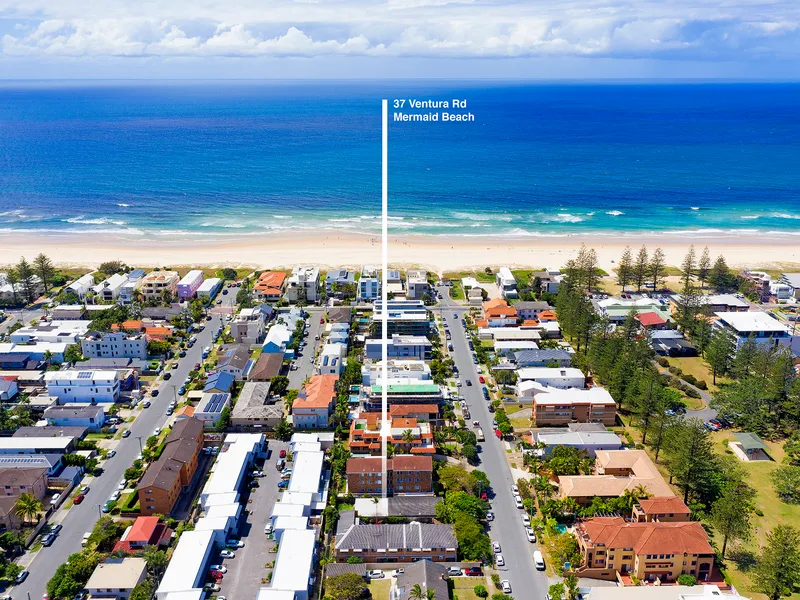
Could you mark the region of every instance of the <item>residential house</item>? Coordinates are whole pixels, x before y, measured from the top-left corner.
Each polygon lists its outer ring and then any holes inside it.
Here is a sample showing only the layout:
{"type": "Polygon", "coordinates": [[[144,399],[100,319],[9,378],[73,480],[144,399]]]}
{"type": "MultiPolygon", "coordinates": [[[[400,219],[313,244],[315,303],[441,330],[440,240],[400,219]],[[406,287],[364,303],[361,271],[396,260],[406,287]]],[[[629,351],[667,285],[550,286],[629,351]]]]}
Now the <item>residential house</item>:
{"type": "Polygon", "coordinates": [[[286,352],[287,348],[293,337],[293,329],[281,323],[275,323],[269,330],[262,346],[262,353],[279,353],[282,355],[286,352]]]}
{"type": "Polygon", "coordinates": [[[177,294],[179,298],[188,299],[195,297],[198,290],[204,280],[204,273],[200,270],[191,270],[182,278],[180,280],[177,285],[177,294]]]}
{"type": "Polygon", "coordinates": [[[563,368],[571,366],[574,353],[572,353],[562,348],[526,350],[514,353],[512,360],[519,368],[532,367],[550,367],[563,368]]]}
{"type": "MultiPolygon", "coordinates": [[[[730,294],[711,294],[707,295],[702,295],[691,298],[700,308],[709,313],[722,312],[747,312],[750,308],[750,304],[745,298],[740,295],[730,294]]],[[[683,303],[683,297],[679,294],[671,295],[669,300],[671,313],[673,317],[679,316],[683,303]]]]}
{"type": "Polygon", "coordinates": [[[123,551],[130,554],[142,551],[148,546],[158,547],[169,545],[172,531],[166,524],[161,522],[157,516],[144,516],[137,517],[133,524],[128,526],[120,539],[114,547],[113,552],[123,551]]]}
{"type": "MultiPolygon", "coordinates": [[[[414,418],[390,417],[390,435],[386,440],[396,448],[398,453],[418,455],[433,455],[435,451],[432,428],[429,422],[420,422],[414,418]]],[[[350,450],[353,455],[380,455],[382,451],[382,441],[381,428],[383,423],[380,413],[368,412],[363,413],[361,417],[353,419],[350,426],[349,443],[350,450]]]]}
{"type": "Polygon", "coordinates": [[[595,466],[596,474],[592,475],[562,476],[558,477],[560,497],[565,498],[570,497],[580,504],[589,504],[594,497],[608,498],[621,496],[641,486],[651,497],[661,496],[665,497],[674,495],[671,489],[664,480],[651,460],[643,450],[597,450],[595,466]]]}
{"type": "Polygon", "coordinates": [[[75,293],[82,302],[86,295],[94,286],[94,277],[90,274],[85,274],[74,281],[67,286],[65,290],[75,293]]]}
{"type": "MultiPolygon", "coordinates": [[[[24,287],[21,282],[12,285],[8,282],[7,273],[0,272],[0,301],[9,302],[21,302],[26,296],[24,287]]],[[[43,284],[38,276],[33,276],[32,280],[33,288],[33,294],[37,299],[45,289],[43,284]]]]}
{"type": "Polygon", "coordinates": [[[639,522],[685,522],[690,520],[691,511],[680,498],[673,496],[666,497],[640,498],[633,507],[632,520],[639,522]]]}
{"type": "Polygon", "coordinates": [[[283,297],[286,281],[286,273],[277,271],[265,271],[260,274],[258,279],[253,288],[253,293],[255,297],[261,300],[271,302],[277,302],[283,297]]]}
{"type": "Polygon", "coordinates": [[[512,326],[517,324],[518,316],[516,309],[508,304],[504,299],[499,298],[497,299],[491,299],[483,303],[484,319],[487,321],[490,328],[512,326]]]}
{"type": "Polygon", "coordinates": [[[536,441],[544,445],[543,454],[548,455],[556,446],[565,446],[575,448],[583,452],[587,457],[595,457],[597,450],[623,450],[623,442],[617,434],[608,430],[601,424],[592,424],[598,428],[590,429],[581,429],[574,426],[586,425],[581,423],[570,423],[567,431],[561,429],[557,430],[541,429],[534,434],[536,441]]]}
{"type": "Polygon", "coordinates": [[[787,285],[791,288],[791,295],[796,299],[800,299],[800,273],[781,273],[780,282],[787,285]]]}
{"type": "Polygon", "coordinates": [[[0,401],[5,402],[11,401],[19,392],[19,390],[16,378],[8,377],[0,377],[0,401]]]}
{"type": "Polygon", "coordinates": [[[266,382],[248,382],[244,384],[231,413],[231,427],[242,430],[274,429],[284,415],[285,403],[279,396],[269,396],[270,383],[266,382]]]}
{"type": "MultiPolygon", "coordinates": [[[[388,358],[392,359],[403,358],[422,360],[431,360],[432,344],[425,336],[404,335],[394,334],[386,345],[388,358]]],[[[383,343],[381,339],[367,339],[365,342],[365,355],[367,359],[374,360],[381,360],[383,343]]]]}
{"type": "Polygon", "coordinates": [[[274,310],[268,305],[261,305],[256,307],[242,309],[238,315],[236,315],[230,323],[230,329],[231,335],[236,343],[249,344],[249,345],[260,344],[264,341],[267,320],[274,310]]]}
{"type": "Polygon", "coordinates": [[[339,343],[329,343],[324,345],[320,353],[317,370],[320,375],[332,375],[339,376],[344,371],[346,346],[339,343]]]}
{"type": "Polygon", "coordinates": [[[344,295],[342,291],[343,286],[348,286],[353,290],[357,290],[355,272],[347,269],[333,269],[326,272],[326,288],[329,296],[334,297],[341,297],[344,295]]]}
{"type": "Polygon", "coordinates": [[[648,312],[641,312],[636,314],[635,318],[639,323],[642,329],[650,331],[651,330],[667,329],[667,321],[664,319],[656,312],[646,311],[648,312]]]}
{"type": "Polygon", "coordinates": [[[561,281],[563,280],[564,276],[559,269],[551,268],[544,271],[534,272],[532,275],[534,284],[538,280],[541,292],[545,292],[551,294],[557,294],[559,290],[561,281]]]}
{"type": "Polygon", "coordinates": [[[42,415],[48,425],[60,427],[83,427],[92,431],[98,431],[104,426],[106,420],[103,406],[91,405],[82,406],[62,405],[47,408],[42,415]]]}
{"type": "Polygon", "coordinates": [[[187,488],[191,481],[197,468],[200,453],[203,443],[204,423],[194,417],[176,421],[167,439],[160,458],[148,466],[137,487],[140,505],[141,514],[145,516],[157,514],[169,515],[183,490],[187,488]]]}
{"type": "Polygon", "coordinates": [[[219,278],[209,278],[204,280],[196,290],[196,294],[197,298],[209,301],[214,298],[222,287],[223,280],[219,278]]]}
{"type": "Polygon", "coordinates": [[[102,303],[107,304],[116,302],[120,295],[122,286],[129,281],[127,274],[117,273],[100,282],[91,289],[95,295],[95,303],[102,303]]]}
{"type": "Polygon", "coordinates": [[[106,598],[116,600],[128,600],[134,588],[147,577],[147,564],[144,558],[131,557],[123,558],[109,558],[97,566],[85,586],[92,598],[106,598]]]}
{"type": "Polygon", "coordinates": [[[302,267],[296,267],[287,281],[286,292],[286,297],[289,302],[294,302],[303,301],[312,303],[319,301],[320,275],[320,271],[318,267],[313,267],[306,266],[302,267]]]}
{"type": "Polygon", "coordinates": [[[47,493],[48,470],[40,467],[26,468],[12,468],[0,467],[0,497],[12,497],[16,500],[20,495],[28,493],[32,494],[39,499],[43,499],[47,493]]]}
{"type": "Polygon", "coordinates": [[[234,376],[237,381],[241,381],[250,361],[250,357],[251,353],[248,346],[241,345],[233,345],[220,349],[217,354],[218,360],[216,369],[220,372],[228,373],[234,376]]]}
{"type": "Polygon", "coordinates": [[[496,283],[501,292],[503,298],[512,299],[516,299],[518,295],[516,280],[511,271],[508,267],[501,267],[496,274],[496,283]]]}
{"type": "Polygon", "coordinates": [[[680,331],[667,329],[652,331],[649,335],[651,346],[656,353],[661,356],[677,357],[688,356],[697,356],[697,349],[686,339],[680,331]]]}
{"type": "Polygon", "coordinates": [[[328,323],[333,324],[339,323],[342,324],[350,324],[352,320],[352,309],[349,307],[330,307],[327,312],[327,319],[328,323]]]}
{"type": "Polygon", "coordinates": [[[788,327],[766,312],[717,312],[713,326],[725,329],[733,335],[736,341],[737,349],[749,339],[753,339],[758,345],[782,346],[790,348],[796,356],[800,351],[800,336],[795,336],[788,327]]]}
{"type": "Polygon", "coordinates": [[[180,280],[179,274],[174,271],[154,271],[142,278],[140,286],[140,292],[145,300],[161,300],[166,291],[173,297],[177,291],[177,286],[180,280]]]}
{"type": "Polygon", "coordinates": [[[358,523],[351,524],[345,523],[337,529],[335,544],[335,557],[337,562],[347,562],[349,558],[356,557],[367,563],[389,562],[410,563],[426,559],[436,562],[453,562],[457,561],[458,545],[453,526],[448,524],[429,524],[413,522],[405,524],[365,525],[358,523]]]}
{"type": "Polygon", "coordinates": [[[46,343],[0,343],[0,364],[15,363],[20,360],[24,360],[26,364],[26,368],[31,368],[30,364],[37,364],[46,360],[52,364],[58,364],[64,362],[64,354],[67,348],[71,343],[62,342],[58,343],[46,343]],[[23,354],[26,358],[22,359],[23,354]]]}
{"type": "Polygon", "coordinates": [[[48,395],[58,398],[59,403],[80,402],[93,404],[99,402],[115,402],[119,399],[120,391],[120,377],[117,371],[62,370],[64,371],[50,371],[45,374],[45,379],[48,395]]]}
{"type": "Polygon", "coordinates": [[[204,393],[194,411],[193,417],[203,422],[206,427],[211,427],[216,426],[220,419],[222,411],[231,406],[231,394],[227,393],[222,393],[215,392],[211,393],[204,393]]]}
{"type": "MultiPolygon", "coordinates": [[[[411,455],[396,455],[392,458],[387,460],[387,470],[386,491],[388,495],[417,494],[433,494],[433,461],[431,456],[411,455]]],[[[351,458],[347,460],[346,469],[348,492],[354,495],[383,495],[382,468],[383,459],[380,455],[371,457],[351,458]]]]}
{"type": "MultiPolygon", "coordinates": [[[[439,385],[429,381],[420,381],[405,379],[390,379],[386,382],[387,388],[387,400],[390,406],[397,404],[404,405],[420,405],[441,404],[443,397],[442,390],[439,385]]],[[[382,405],[382,395],[383,381],[371,386],[361,386],[361,397],[365,410],[370,411],[375,410],[382,405]]]]}
{"type": "Polygon", "coordinates": [[[529,350],[538,350],[538,345],[536,342],[525,340],[509,340],[507,341],[497,341],[494,345],[494,350],[497,356],[507,356],[512,355],[518,352],[529,350]]]}
{"type": "Polygon", "coordinates": [[[130,305],[136,300],[136,296],[141,285],[142,280],[147,273],[141,269],[137,269],[127,273],[127,281],[121,286],[118,299],[118,303],[124,305],[130,305]]]}
{"type": "Polygon", "coordinates": [[[338,379],[336,375],[325,374],[312,376],[306,385],[303,397],[299,397],[294,400],[292,408],[293,424],[296,429],[319,428],[323,429],[330,426],[330,418],[333,412],[336,395],[335,386],[338,379]]]}
{"type": "Polygon", "coordinates": [[[255,361],[252,361],[249,369],[245,375],[245,380],[253,382],[266,382],[279,375],[283,367],[283,353],[261,353],[255,361]]]}
{"type": "Polygon", "coordinates": [[[76,343],[88,330],[92,321],[84,320],[73,320],[61,321],[54,320],[50,321],[43,321],[35,325],[31,325],[15,330],[9,334],[10,342],[24,344],[45,344],[76,343]]]}
{"type": "Polygon", "coordinates": [[[390,594],[390,600],[413,600],[417,597],[413,594],[414,586],[419,585],[424,599],[430,591],[433,598],[445,600],[449,598],[448,576],[446,567],[430,560],[420,560],[405,568],[391,583],[390,594]]]}
{"type": "Polygon", "coordinates": [[[532,417],[536,427],[566,425],[571,422],[590,423],[601,423],[607,426],[615,426],[616,418],[616,403],[606,388],[596,387],[588,389],[562,389],[547,387],[542,390],[538,390],[533,397],[532,417]]]}
{"type": "Polygon", "coordinates": [[[81,342],[81,352],[85,358],[135,358],[146,360],[148,356],[146,335],[136,334],[131,335],[123,332],[113,332],[109,333],[96,331],[88,332],[81,342]]]}
{"type": "Polygon", "coordinates": [[[424,270],[415,270],[407,270],[406,293],[407,299],[414,300],[422,300],[425,295],[430,295],[430,285],[427,278],[427,272],[424,270]]]}
{"type": "Polygon", "coordinates": [[[546,301],[520,301],[514,304],[514,306],[518,314],[518,318],[524,321],[529,320],[536,320],[541,313],[547,311],[553,311],[553,307],[549,305],[546,301]]]}
{"type": "Polygon", "coordinates": [[[563,389],[574,388],[583,389],[586,384],[586,377],[580,369],[574,368],[533,367],[517,369],[518,383],[518,394],[522,396],[526,395],[530,396],[529,387],[521,384],[528,383],[534,383],[544,386],[563,389]]]}
{"type": "Polygon", "coordinates": [[[576,535],[584,566],[576,571],[579,576],[616,580],[621,576],[635,577],[644,582],[672,583],[682,574],[692,575],[702,582],[711,572],[714,564],[715,554],[701,523],[696,521],[682,522],[629,522],[620,517],[595,517],[577,522],[576,535]]]}
{"type": "Polygon", "coordinates": [[[220,371],[210,374],[203,389],[203,393],[229,393],[235,380],[235,376],[230,373],[220,371]]]}
{"type": "Polygon", "coordinates": [[[667,322],[671,321],[672,319],[668,304],[664,301],[654,298],[641,298],[634,300],[610,297],[602,300],[593,300],[592,302],[595,309],[598,314],[614,324],[622,324],[629,317],[631,313],[645,313],[650,312],[655,313],[662,319],[667,322]]]}
{"type": "Polygon", "coordinates": [[[50,311],[50,315],[52,319],[61,321],[70,320],[78,321],[79,320],[83,320],[86,315],[86,307],[82,304],[71,305],[63,304],[59,304],[50,311]]]}
{"type": "Polygon", "coordinates": [[[376,266],[364,266],[362,268],[358,284],[358,300],[364,302],[372,301],[378,299],[381,295],[381,275],[380,271],[376,266]]]}

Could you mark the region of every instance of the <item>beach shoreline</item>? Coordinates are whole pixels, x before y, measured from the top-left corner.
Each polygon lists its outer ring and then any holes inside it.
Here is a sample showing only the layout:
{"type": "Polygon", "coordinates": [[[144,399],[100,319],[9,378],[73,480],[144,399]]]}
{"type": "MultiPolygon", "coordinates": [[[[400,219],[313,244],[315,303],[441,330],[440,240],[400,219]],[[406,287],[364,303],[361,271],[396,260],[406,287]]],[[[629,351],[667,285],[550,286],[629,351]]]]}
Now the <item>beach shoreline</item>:
{"type": "MultiPolygon", "coordinates": [[[[58,265],[94,268],[104,261],[121,260],[131,265],[147,267],[192,266],[219,267],[288,268],[303,264],[314,264],[324,268],[353,267],[381,263],[381,239],[376,235],[326,231],[322,234],[310,232],[273,233],[262,236],[235,237],[202,236],[182,238],[141,239],[99,234],[4,234],[0,240],[0,263],[13,264],[23,255],[29,260],[40,253],[46,253],[58,265]]],[[[520,268],[561,267],[576,254],[582,243],[596,250],[600,267],[611,273],[626,246],[630,245],[634,252],[644,243],[651,253],[658,246],[664,251],[668,265],[679,266],[691,243],[699,254],[706,245],[713,256],[723,255],[730,267],[787,270],[800,267],[800,241],[785,239],[744,240],[734,237],[685,239],[654,236],[651,240],[577,235],[555,238],[454,237],[415,235],[394,235],[390,233],[389,263],[400,268],[417,267],[438,273],[501,266],[520,268]]]]}

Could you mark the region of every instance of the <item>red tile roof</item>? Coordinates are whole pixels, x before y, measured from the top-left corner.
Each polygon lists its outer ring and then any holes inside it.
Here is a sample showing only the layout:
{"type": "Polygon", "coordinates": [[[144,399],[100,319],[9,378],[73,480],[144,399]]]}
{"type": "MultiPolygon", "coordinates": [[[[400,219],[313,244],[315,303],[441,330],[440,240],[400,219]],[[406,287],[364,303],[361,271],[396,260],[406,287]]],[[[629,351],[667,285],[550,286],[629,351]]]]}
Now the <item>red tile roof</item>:
{"type": "Polygon", "coordinates": [[[338,376],[334,375],[316,375],[311,377],[305,388],[306,394],[306,398],[298,398],[294,400],[293,408],[326,408],[333,402],[335,395],[335,386],[338,376]]]}
{"type": "Polygon", "coordinates": [[[651,326],[662,325],[667,322],[655,312],[641,312],[643,313],[638,313],[635,317],[642,325],[646,327],[651,326]]]}
{"type": "MultiPolygon", "coordinates": [[[[393,459],[387,459],[387,470],[410,471],[432,471],[432,457],[428,456],[396,455],[393,459]]],[[[382,471],[382,457],[362,457],[347,459],[346,470],[347,474],[366,473],[378,473],[382,471]]]]}
{"type": "Polygon", "coordinates": [[[654,498],[642,499],[638,501],[643,513],[648,514],[690,514],[690,510],[679,497],[652,497],[654,498]]]}
{"type": "Polygon", "coordinates": [[[613,549],[632,548],[638,555],[647,554],[715,554],[709,543],[707,535],[701,524],[695,521],[683,522],[627,522],[619,517],[596,517],[580,523],[579,527],[586,535],[592,545],[603,544],[609,550],[613,549]]]}

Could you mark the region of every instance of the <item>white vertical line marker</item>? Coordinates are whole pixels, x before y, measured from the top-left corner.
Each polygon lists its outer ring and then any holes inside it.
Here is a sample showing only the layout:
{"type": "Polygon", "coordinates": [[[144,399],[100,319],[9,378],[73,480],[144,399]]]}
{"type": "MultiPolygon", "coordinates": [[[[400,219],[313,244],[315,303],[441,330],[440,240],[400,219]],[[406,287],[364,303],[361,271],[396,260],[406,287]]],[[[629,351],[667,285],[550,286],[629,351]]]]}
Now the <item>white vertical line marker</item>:
{"type": "Polygon", "coordinates": [[[388,292],[388,100],[383,98],[382,103],[382,261],[381,292],[382,320],[381,318],[382,358],[381,376],[382,384],[382,425],[381,429],[382,451],[382,480],[381,489],[383,498],[387,497],[388,480],[387,475],[388,460],[387,451],[387,441],[391,431],[388,421],[388,292]]]}

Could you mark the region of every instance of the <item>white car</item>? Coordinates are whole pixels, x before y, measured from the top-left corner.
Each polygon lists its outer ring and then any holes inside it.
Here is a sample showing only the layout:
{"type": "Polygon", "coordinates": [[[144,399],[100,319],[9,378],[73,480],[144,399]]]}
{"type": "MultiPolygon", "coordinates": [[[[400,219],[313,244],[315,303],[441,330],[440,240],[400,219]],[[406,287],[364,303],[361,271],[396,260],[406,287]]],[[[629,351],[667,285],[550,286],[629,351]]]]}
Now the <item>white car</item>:
{"type": "Polygon", "coordinates": [[[121,495],[119,491],[115,491],[110,497],[110,501],[115,502],[121,497],[121,495]]]}
{"type": "Polygon", "coordinates": [[[272,522],[270,522],[266,524],[264,529],[264,533],[268,535],[273,533],[273,526],[272,522]]]}
{"type": "Polygon", "coordinates": [[[518,495],[514,497],[515,504],[518,509],[522,509],[524,508],[521,496],[518,495]]]}
{"type": "Polygon", "coordinates": [[[493,541],[492,544],[493,552],[497,554],[501,553],[501,546],[499,542],[497,541],[493,541]]]}
{"type": "Polygon", "coordinates": [[[126,482],[123,480],[118,484],[117,489],[120,491],[124,490],[126,487],[126,482]]]}
{"type": "Polygon", "coordinates": [[[231,559],[235,558],[235,553],[230,550],[225,549],[227,550],[222,550],[219,555],[223,558],[231,559]]]}
{"type": "Polygon", "coordinates": [[[501,588],[503,593],[509,594],[513,591],[512,590],[510,583],[508,580],[502,580],[501,583],[501,588]]]}
{"type": "Polygon", "coordinates": [[[227,569],[225,566],[221,565],[211,565],[208,569],[211,570],[218,571],[222,573],[227,573],[227,569]]]}
{"type": "Polygon", "coordinates": [[[448,570],[448,575],[451,576],[461,576],[462,572],[460,568],[456,567],[449,567],[448,570]]]}
{"type": "Polygon", "coordinates": [[[371,580],[374,579],[381,579],[385,578],[385,573],[381,570],[372,570],[367,572],[367,578],[371,580]]]}
{"type": "Polygon", "coordinates": [[[494,519],[494,514],[490,511],[489,510],[486,514],[486,520],[489,521],[493,521],[494,519]]]}
{"type": "Polygon", "coordinates": [[[526,528],[526,533],[528,540],[530,543],[534,543],[537,541],[536,536],[532,528],[526,528]]]}
{"type": "Polygon", "coordinates": [[[153,435],[158,436],[162,430],[160,427],[158,427],[154,430],[153,435]]]}
{"type": "Polygon", "coordinates": [[[406,571],[405,570],[404,568],[400,568],[392,571],[391,572],[391,577],[395,578],[401,574],[402,574],[406,571]]]}
{"type": "Polygon", "coordinates": [[[523,514],[522,517],[522,521],[523,523],[526,527],[530,527],[531,522],[529,517],[528,514],[523,514]]]}
{"type": "Polygon", "coordinates": [[[514,495],[519,495],[519,489],[517,485],[513,484],[511,486],[511,490],[514,495]]]}
{"type": "Polygon", "coordinates": [[[496,554],[495,557],[495,562],[496,566],[501,567],[505,566],[505,562],[504,558],[502,554],[496,554]]]}

